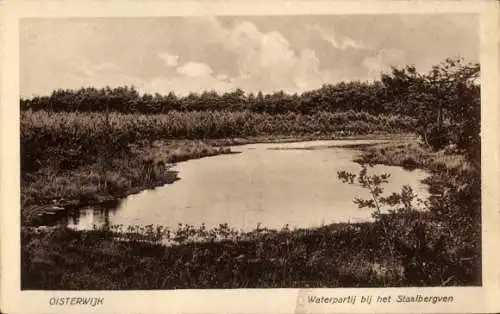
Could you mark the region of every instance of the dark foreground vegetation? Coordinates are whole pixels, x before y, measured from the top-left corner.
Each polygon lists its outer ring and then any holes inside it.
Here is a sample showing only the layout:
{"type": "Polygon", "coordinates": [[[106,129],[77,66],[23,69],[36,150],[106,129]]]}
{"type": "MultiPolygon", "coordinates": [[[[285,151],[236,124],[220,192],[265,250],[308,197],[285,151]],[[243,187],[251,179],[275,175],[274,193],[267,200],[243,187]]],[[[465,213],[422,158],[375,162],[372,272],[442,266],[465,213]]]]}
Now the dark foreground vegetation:
{"type": "Polygon", "coordinates": [[[251,96],[230,100],[228,95],[214,97],[219,102],[204,102],[208,94],[178,98],[174,95],[136,98],[126,102],[114,94],[127,89],[59,91],[48,97],[22,101],[21,128],[22,170],[21,190],[22,212],[22,289],[125,289],[295,287],[359,287],[481,285],[481,241],[480,112],[479,86],[474,82],[479,73],[478,65],[467,65],[458,60],[448,60],[424,76],[409,66],[383,75],[381,81],[369,84],[353,83],[330,86],[298,96],[279,94],[263,97],[262,106],[255,106],[251,96]],[[338,173],[339,179],[348,184],[359,184],[370,191],[371,199],[354,201],[373,213],[374,222],[351,224],[335,224],[313,229],[271,230],[260,228],[248,233],[237,232],[224,224],[212,231],[200,226],[180,226],[176,231],[153,226],[124,229],[116,228],[88,231],[76,231],[61,227],[39,227],[39,214],[54,204],[97,202],[103,198],[118,198],[134,191],[175,180],[176,176],[168,170],[170,162],[230,152],[219,145],[236,137],[251,138],[260,137],[277,138],[288,136],[312,138],[411,132],[420,136],[420,143],[393,143],[364,148],[358,161],[365,166],[360,174],[338,173]],[[416,202],[410,187],[403,187],[400,194],[383,195],[383,184],[391,179],[387,174],[372,174],[369,165],[378,163],[428,170],[432,175],[426,180],[433,196],[426,202],[416,202]],[[163,101],[175,99],[181,107],[167,107],[163,101]],[[295,99],[300,105],[291,106],[287,99],[295,99]],[[55,112],[76,110],[92,112],[55,112]]]}

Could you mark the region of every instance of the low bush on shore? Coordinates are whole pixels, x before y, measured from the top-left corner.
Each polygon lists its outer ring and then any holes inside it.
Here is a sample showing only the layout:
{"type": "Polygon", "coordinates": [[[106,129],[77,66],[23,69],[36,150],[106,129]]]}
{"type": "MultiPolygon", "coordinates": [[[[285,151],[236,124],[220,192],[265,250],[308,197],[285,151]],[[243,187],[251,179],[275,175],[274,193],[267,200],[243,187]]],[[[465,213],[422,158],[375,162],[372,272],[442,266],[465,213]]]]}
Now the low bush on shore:
{"type": "Polygon", "coordinates": [[[417,226],[420,231],[416,235],[420,234],[420,245],[428,255],[416,260],[408,261],[414,264],[416,268],[421,268],[420,280],[424,280],[422,276],[430,276],[434,273],[441,275],[448,272],[447,276],[442,279],[444,283],[458,285],[476,285],[481,283],[481,178],[480,161],[468,154],[460,154],[447,148],[439,151],[434,151],[422,145],[413,143],[396,145],[382,145],[366,148],[364,152],[358,161],[371,164],[378,163],[405,167],[411,158],[413,167],[428,170],[432,175],[424,180],[429,186],[431,196],[426,207],[429,211],[428,220],[423,223],[416,219],[417,226]],[[436,244],[439,249],[434,252],[427,251],[431,246],[426,238],[425,230],[429,228],[429,224],[434,224],[438,226],[434,231],[433,236],[439,240],[436,244]]]}
{"type": "Polygon", "coordinates": [[[356,159],[357,162],[369,164],[382,164],[396,166],[400,166],[406,169],[410,170],[418,168],[420,169],[437,170],[456,169],[460,168],[466,170],[471,167],[470,162],[465,156],[455,151],[447,149],[436,151],[431,150],[420,143],[415,141],[410,143],[406,142],[396,143],[380,144],[370,147],[363,147],[363,154],[356,159]]]}

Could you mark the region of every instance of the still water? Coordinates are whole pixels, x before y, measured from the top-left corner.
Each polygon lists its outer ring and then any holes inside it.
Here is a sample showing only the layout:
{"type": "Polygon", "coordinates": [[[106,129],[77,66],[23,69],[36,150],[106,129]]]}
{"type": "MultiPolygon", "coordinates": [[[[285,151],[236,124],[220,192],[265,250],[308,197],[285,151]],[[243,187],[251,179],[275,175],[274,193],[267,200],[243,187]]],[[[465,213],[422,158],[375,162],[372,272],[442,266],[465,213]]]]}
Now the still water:
{"type": "MultiPolygon", "coordinates": [[[[179,163],[171,169],[178,172],[180,179],[174,183],[126,197],[113,209],[83,208],[66,218],[65,222],[69,227],[79,229],[89,229],[106,224],[139,225],[161,225],[174,228],[180,223],[198,226],[204,223],[208,228],[223,223],[240,230],[252,230],[260,223],[262,227],[280,228],[287,224],[291,227],[308,227],[337,222],[354,222],[370,219],[370,212],[366,209],[360,209],[352,202],[354,197],[368,198],[369,194],[362,187],[341,183],[337,177],[337,171],[346,170],[357,174],[362,167],[352,160],[359,154],[359,150],[340,146],[357,144],[358,145],[380,142],[373,140],[336,140],[332,141],[315,141],[275,144],[255,144],[231,147],[236,154],[215,156],[179,163]]],[[[372,173],[391,173],[390,183],[385,186],[385,193],[398,192],[404,184],[409,184],[420,198],[428,198],[427,186],[420,182],[428,175],[422,170],[406,171],[399,167],[376,166],[368,170],[372,173]]]]}

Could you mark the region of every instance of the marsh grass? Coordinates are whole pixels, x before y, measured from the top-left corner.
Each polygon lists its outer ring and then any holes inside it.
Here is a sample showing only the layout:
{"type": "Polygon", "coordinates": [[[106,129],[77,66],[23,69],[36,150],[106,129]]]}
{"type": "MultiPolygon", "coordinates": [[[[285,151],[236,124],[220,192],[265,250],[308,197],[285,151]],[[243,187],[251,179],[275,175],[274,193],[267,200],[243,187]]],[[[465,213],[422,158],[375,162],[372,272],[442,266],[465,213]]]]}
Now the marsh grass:
{"type": "Polygon", "coordinates": [[[172,289],[195,288],[272,288],[295,287],[337,287],[341,286],[366,287],[384,285],[391,277],[391,284],[405,284],[399,266],[384,259],[376,226],[370,224],[344,225],[331,227],[291,230],[285,227],[281,230],[257,229],[250,232],[237,232],[224,225],[208,230],[201,227],[181,226],[169,236],[177,241],[175,245],[167,246],[145,240],[145,238],[154,239],[157,227],[138,227],[122,234],[122,240],[115,240],[116,234],[108,230],[97,230],[78,232],[63,228],[39,231],[23,232],[23,265],[23,289],[172,289]],[[388,269],[392,270],[391,275],[387,275],[388,269]]]}
{"type": "Polygon", "coordinates": [[[80,165],[94,162],[99,156],[120,157],[129,153],[129,145],[145,142],[150,143],[156,140],[190,139],[195,140],[220,139],[260,136],[298,136],[311,135],[315,136],[341,134],[345,136],[380,132],[391,133],[409,132],[414,124],[414,120],[409,118],[385,115],[376,116],[361,112],[352,111],[335,113],[321,112],[311,115],[291,113],[271,115],[255,113],[247,111],[239,112],[212,111],[198,112],[182,112],[172,111],[165,114],[150,115],[110,113],[107,119],[104,113],[86,113],[76,112],[60,113],[28,110],[21,112],[21,135],[22,167],[24,171],[34,171],[49,159],[58,158],[58,169],[74,169],[80,165]]]}
{"type": "Polygon", "coordinates": [[[40,217],[51,205],[62,206],[66,204],[81,205],[94,204],[104,201],[122,198],[134,192],[174,182],[177,178],[177,173],[170,170],[171,163],[218,154],[231,153],[228,148],[211,146],[201,141],[185,140],[181,141],[155,141],[151,146],[146,143],[138,145],[131,145],[128,153],[121,156],[107,159],[103,156],[98,156],[95,161],[85,162],[71,170],[61,170],[58,165],[59,159],[46,160],[37,171],[24,173],[21,178],[21,215],[23,225],[33,225],[40,221],[40,217]]]}
{"type": "Polygon", "coordinates": [[[394,142],[383,144],[376,144],[369,146],[363,146],[357,147],[364,151],[355,161],[370,164],[383,164],[393,166],[400,166],[408,170],[419,169],[437,170],[456,169],[465,171],[471,168],[470,162],[461,154],[451,151],[444,150],[434,151],[426,147],[417,141],[409,141],[394,142]]]}

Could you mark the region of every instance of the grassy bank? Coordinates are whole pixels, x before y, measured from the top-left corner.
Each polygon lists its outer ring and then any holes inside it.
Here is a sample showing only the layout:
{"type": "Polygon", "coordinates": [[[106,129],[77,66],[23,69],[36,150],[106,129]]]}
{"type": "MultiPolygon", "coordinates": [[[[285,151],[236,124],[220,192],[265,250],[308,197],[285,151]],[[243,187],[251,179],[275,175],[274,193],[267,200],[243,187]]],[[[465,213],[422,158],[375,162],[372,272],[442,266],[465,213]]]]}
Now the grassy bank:
{"type": "Polygon", "coordinates": [[[468,160],[461,154],[450,149],[446,149],[437,151],[433,151],[420,144],[416,140],[409,143],[405,140],[396,140],[387,144],[379,144],[369,147],[359,147],[363,150],[363,154],[355,161],[363,163],[384,164],[394,166],[400,166],[409,170],[417,168],[431,170],[461,170],[465,171],[470,170],[472,166],[468,160]]]}
{"type": "Polygon", "coordinates": [[[85,156],[68,156],[67,152],[63,152],[50,159],[45,160],[36,171],[24,172],[21,178],[21,192],[22,224],[26,226],[37,224],[43,219],[54,215],[64,208],[111,202],[142,190],[174,182],[177,178],[177,174],[169,169],[171,163],[220,154],[230,153],[229,148],[215,147],[198,140],[179,140],[175,141],[156,141],[148,144],[144,143],[131,145],[124,151],[114,155],[107,155],[103,146],[103,154],[97,156],[92,160],[84,160],[85,156]]]}
{"type": "Polygon", "coordinates": [[[23,243],[29,243],[22,249],[23,271],[22,289],[172,289],[195,288],[273,288],[296,287],[367,287],[406,284],[403,272],[398,262],[386,259],[387,253],[380,244],[378,224],[358,224],[354,225],[336,225],[310,230],[264,230],[243,234],[233,234],[223,228],[213,231],[222,239],[218,241],[194,242],[185,241],[181,244],[170,247],[140,242],[130,234],[128,242],[114,240],[111,234],[105,231],[77,232],[65,229],[55,229],[43,232],[24,232],[22,238],[23,243]]]}

